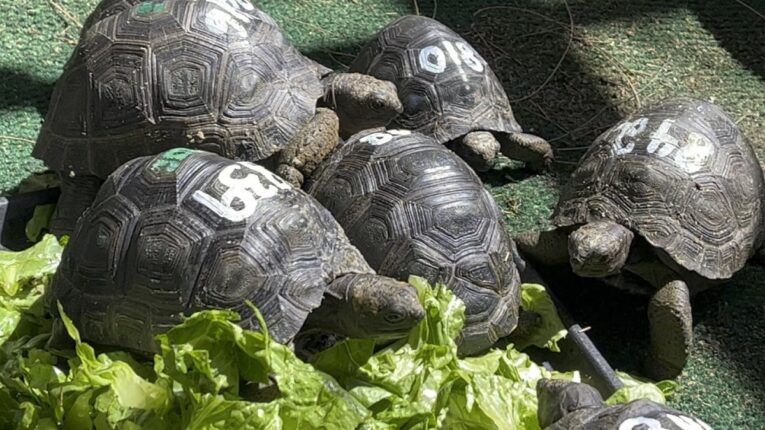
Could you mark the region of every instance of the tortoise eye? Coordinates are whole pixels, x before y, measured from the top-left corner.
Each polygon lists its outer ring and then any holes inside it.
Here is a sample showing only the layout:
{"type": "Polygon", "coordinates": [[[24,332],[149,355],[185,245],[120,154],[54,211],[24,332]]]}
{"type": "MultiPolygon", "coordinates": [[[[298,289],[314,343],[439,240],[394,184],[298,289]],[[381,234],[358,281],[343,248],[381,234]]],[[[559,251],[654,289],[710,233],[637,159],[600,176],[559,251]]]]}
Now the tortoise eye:
{"type": "Polygon", "coordinates": [[[374,110],[379,110],[383,109],[385,104],[384,103],[381,99],[377,98],[376,98],[372,100],[370,104],[371,106],[374,110]]]}
{"type": "Polygon", "coordinates": [[[405,317],[404,315],[397,312],[389,312],[391,313],[387,313],[384,317],[385,321],[389,323],[397,323],[402,321],[406,318],[405,317]]]}

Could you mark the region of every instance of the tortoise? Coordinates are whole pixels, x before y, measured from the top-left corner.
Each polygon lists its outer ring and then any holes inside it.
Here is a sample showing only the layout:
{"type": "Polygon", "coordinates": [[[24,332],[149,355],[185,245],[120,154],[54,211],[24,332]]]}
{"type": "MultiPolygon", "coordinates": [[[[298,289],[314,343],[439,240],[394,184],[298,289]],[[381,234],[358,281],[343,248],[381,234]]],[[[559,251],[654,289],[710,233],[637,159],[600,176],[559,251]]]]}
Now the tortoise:
{"type": "Polygon", "coordinates": [[[263,163],[296,184],[337,144],[339,130],[385,125],[402,109],[393,85],[365,75],[334,73],[299,53],[269,17],[241,0],[168,0],[108,2],[100,13],[98,9],[54,88],[49,109],[32,154],[61,174],[62,196],[51,230],[58,235],[70,233],[77,218],[92,200],[102,180],[122,163],[139,156],[154,154],[175,147],[191,147],[215,152],[230,158],[263,163]],[[335,107],[346,103],[354,107],[335,112],[322,106],[335,107]]]}
{"type": "Polygon", "coordinates": [[[692,339],[690,296],[733,276],[762,247],[765,188],[763,174],[752,147],[732,120],[720,107],[706,101],[685,97],[664,100],[637,112],[600,135],[582,159],[565,187],[553,216],[554,231],[518,238],[520,248],[533,258],[551,264],[568,262],[577,276],[604,278],[607,284],[651,296],[648,307],[651,347],[647,371],[656,378],[676,377],[686,363],[692,339]]]}
{"type": "Polygon", "coordinates": [[[562,380],[542,379],[537,383],[538,417],[540,427],[545,430],[596,429],[631,430],[711,430],[710,426],[701,420],[653,401],[641,399],[618,405],[607,406],[598,391],[586,384],[562,380]]]}
{"type": "Polygon", "coordinates": [[[459,341],[461,354],[473,354],[486,349],[511,332],[518,323],[520,299],[519,266],[523,266],[512,240],[508,237],[503,217],[495,202],[474,172],[463,160],[428,136],[407,130],[372,129],[356,134],[320,166],[307,184],[307,191],[330,211],[343,228],[352,243],[359,249],[373,269],[380,274],[403,280],[417,274],[432,283],[443,283],[466,303],[466,322],[459,341]]]}
{"type": "MultiPolygon", "coordinates": [[[[375,274],[327,210],[301,189],[296,189],[262,166],[242,161],[238,162],[204,151],[177,148],[152,156],[139,157],[125,164],[107,178],[92,206],[82,215],[65,251],[51,286],[50,302],[59,301],[84,338],[105,346],[116,346],[139,352],[157,351],[153,336],[179,323],[182,315],[205,309],[230,308],[240,313],[243,328],[258,328],[257,320],[244,300],[250,300],[262,313],[272,338],[286,344],[304,327],[320,328],[347,336],[387,340],[402,337],[425,315],[412,285],[375,274]]],[[[62,324],[55,323],[60,337],[62,324]]]]}
{"type": "Polygon", "coordinates": [[[350,71],[364,73],[395,83],[404,110],[388,127],[414,130],[432,137],[437,141],[452,148],[465,159],[478,171],[486,171],[491,168],[498,153],[526,162],[529,167],[539,170],[549,165],[553,157],[550,145],[542,138],[523,132],[514,116],[507,96],[499,80],[487,63],[475,49],[459,35],[438,21],[427,17],[410,15],[395,20],[380,31],[362,50],[350,67],[350,71]]]}

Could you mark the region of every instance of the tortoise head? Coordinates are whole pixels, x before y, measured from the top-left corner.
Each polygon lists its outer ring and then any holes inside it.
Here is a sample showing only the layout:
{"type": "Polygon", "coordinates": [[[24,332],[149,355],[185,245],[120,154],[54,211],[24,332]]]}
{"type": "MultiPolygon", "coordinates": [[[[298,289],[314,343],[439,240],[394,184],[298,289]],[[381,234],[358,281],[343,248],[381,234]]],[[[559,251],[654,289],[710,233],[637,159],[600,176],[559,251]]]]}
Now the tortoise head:
{"type": "Polygon", "coordinates": [[[586,384],[572,382],[567,380],[545,379],[541,379],[537,384],[536,390],[539,403],[538,410],[538,417],[541,427],[545,428],[553,424],[568,414],[581,409],[602,407],[604,405],[602,397],[596,389],[586,384]]]}
{"type": "Polygon", "coordinates": [[[424,316],[424,311],[418,299],[417,293],[414,287],[406,283],[388,277],[366,274],[345,275],[337,281],[345,284],[345,300],[340,301],[334,316],[339,333],[352,338],[372,338],[378,340],[389,340],[404,337],[424,316]]]}
{"type": "Polygon", "coordinates": [[[325,103],[334,109],[340,119],[341,137],[346,138],[363,130],[387,126],[393,119],[403,112],[403,106],[398,96],[397,88],[393,83],[375,78],[371,76],[355,73],[336,74],[325,80],[325,103]]]}
{"type": "Polygon", "coordinates": [[[584,225],[570,234],[568,240],[569,260],[574,273],[583,277],[604,277],[616,274],[621,270],[627,260],[634,235],[630,230],[619,224],[611,221],[597,221],[584,225]]]}

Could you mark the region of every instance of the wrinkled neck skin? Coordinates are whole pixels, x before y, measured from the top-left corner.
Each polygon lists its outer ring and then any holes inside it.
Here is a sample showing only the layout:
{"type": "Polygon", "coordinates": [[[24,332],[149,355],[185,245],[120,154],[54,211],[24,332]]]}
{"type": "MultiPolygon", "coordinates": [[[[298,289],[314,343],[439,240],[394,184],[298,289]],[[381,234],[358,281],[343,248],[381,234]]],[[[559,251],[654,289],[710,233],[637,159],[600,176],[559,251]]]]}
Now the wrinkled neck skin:
{"type": "Polygon", "coordinates": [[[369,76],[356,73],[330,73],[322,79],[324,90],[324,95],[318,102],[319,107],[326,107],[335,111],[340,121],[340,136],[345,139],[358,132],[372,128],[385,127],[403,110],[394,85],[369,76]]]}
{"type": "Polygon", "coordinates": [[[676,262],[664,251],[653,247],[641,237],[637,236],[632,250],[625,266],[625,270],[637,276],[654,288],[658,290],[670,282],[677,280],[683,280],[688,286],[691,295],[723,282],[723,280],[711,280],[684,268],[676,262]]]}
{"type": "Polygon", "coordinates": [[[341,282],[341,280],[336,280],[330,284],[325,292],[320,306],[312,311],[307,318],[303,328],[305,330],[312,330],[335,333],[348,337],[350,333],[354,332],[354,325],[348,316],[353,316],[353,306],[351,302],[350,291],[351,287],[349,282],[341,282]]]}

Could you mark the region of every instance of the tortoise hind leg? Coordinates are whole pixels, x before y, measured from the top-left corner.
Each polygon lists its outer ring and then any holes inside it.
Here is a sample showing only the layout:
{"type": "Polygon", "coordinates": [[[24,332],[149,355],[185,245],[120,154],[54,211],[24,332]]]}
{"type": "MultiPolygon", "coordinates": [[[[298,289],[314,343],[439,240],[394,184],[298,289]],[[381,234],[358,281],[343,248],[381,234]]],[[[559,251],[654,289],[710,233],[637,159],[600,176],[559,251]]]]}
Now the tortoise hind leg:
{"type": "Polygon", "coordinates": [[[277,161],[276,173],[294,186],[301,188],[306,177],[310,175],[323,160],[333,152],[338,142],[339,121],[338,117],[333,111],[323,108],[317,108],[315,117],[301,128],[279,155],[277,161]]]}
{"type": "Polygon", "coordinates": [[[553,153],[552,148],[548,142],[542,138],[531,134],[523,133],[504,133],[500,135],[500,150],[502,154],[512,159],[526,162],[528,168],[535,171],[541,171],[549,167],[553,159],[553,153]]]}
{"type": "Polygon", "coordinates": [[[61,186],[61,193],[51,224],[51,232],[58,237],[72,234],[78,219],[93,202],[98,192],[103,181],[97,177],[93,176],[78,176],[72,177],[60,172],[61,186]]]}
{"type": "Polygon", "coordinates": [[[646,370],[651,378],[658,380],[675,378],[682,372],[689,356],[692,340],[692,317],[688,286],[682,281],[676,280],[666,284],[651,297],[648,308],[651,347],[646,363],[646,370]]]}

